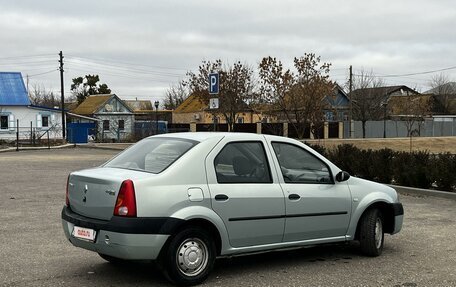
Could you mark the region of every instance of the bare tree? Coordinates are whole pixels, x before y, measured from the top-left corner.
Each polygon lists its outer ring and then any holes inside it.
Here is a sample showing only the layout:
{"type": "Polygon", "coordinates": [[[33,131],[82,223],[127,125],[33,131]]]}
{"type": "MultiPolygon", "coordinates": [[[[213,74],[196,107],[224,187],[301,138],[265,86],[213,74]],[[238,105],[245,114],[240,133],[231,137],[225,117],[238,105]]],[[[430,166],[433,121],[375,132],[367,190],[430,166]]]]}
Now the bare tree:
{"type": "Polygon", "coordinates": [[[432,89],[429,92],[435,95],[436,99],[434,103],[435,111],[442,114],[451,114],[452,107],[451,104],[452,103],[451,98],[456,96],[456,85],[452,82],[451,82],[449,77],[445,73],[441,73],[432,77],[429,83],[432,89]]]}
{"type": "Polygon", "coordinates": [[[189,95],[189,93],[188,89],[184,84],[181,80],[180,82],[174,85],[171,85],[167,91],[166,90],[164,102],[163,104],[165,109],[172,110],[176,109],[189,95]]]}
{"type": "Polygon", "coordinates": [[[407,92],[405,95],[397,96],[392,97],[391,101],[394,106],[395,111],[394,113],[398,115],[399,119],[405,123],[407,131],[407,136],[412,136],[415,131],[413,128],[417,123],[419,127],[416,133],[419,134],[420,132],[420,127],[424,121],[424,117],[429,115],[431,113],[432,99],[429,95],[423,95],[415,94],[407,92]]]}
{"type": "Polygon", "coordinates": [[[33,84],[32,89],[29,93],[30,99],[32,104],[34,105],[53,108],[56,107],[60,107],[60,97],[55,95],[53,91],[47,90],[43,85],[33,84]]]}
{"type": "Polygon", "coordinates": [[[424,123],[424,118],[431,113],[432,97],[428,95],[421,95],[407,92],[405,95],[397,96],[393,96],[391,99],[392,104],[396,110],[395,113],[398,114],[397,118],[402,121],[405,125],[407,130],[407,136],[410,137],[410,152],[412,152],[412,136],[419,136],[421,132],[421,128],[424,123]],[[414,128],[417,124],[418,128],[414,128]]]}
{"type": "Polygon", "coordinates": [[[306,54],[302,57],[294,59],[295,74],[288,69],[284,71],[283,64],[275,58],[269,57],[263,58],[259,67],[260,85],[259,102],[270,104],[272,108],[285,117],[287,121],[295,130],[299,138],[303,138],[307,127],[310,127],[312,134],[315,135],[318,128],[323,122],[323,100],[331,91],[333,85],[329,78],[330,63],[320,63],[320,57],[312,53],[306,54]]]}
{"type": "Polygon", "coordinates": [[[61,138],[62,134],[62,127],[61,123],[53,122],[50,128],[49,129],[50,137],[55,138],[53,139],[60,138],[61,138]]]}
{"type": "Polygon", "coordinates": [[[200,65],[197,73],[190,72],[186,74],[188,78],[184,83],[189,89],[190,94],[194,94],[204,102],[209,102],[209,74],[212,72],[218,72],[220,77],[220,91],[217,96],[219,99],[219,108],[212,111],[214,115],[221,114],[225,119],[231,132],[233,130],[234,124],[239,116],[240,112],[244,111],[249,108],[247,104],[252,97],[253,83],[253,72],[252,68],[240,62],[236,62],[231,66],[223,65],[221,60],[216,60],[215,62],[205,61],[200,65]]]}
{"type": "Polygon", "coordinates": [[[359,74],[353,77],[353,91],[350,96],[353,104],[353,119],[356,120],[361,121],[363,138],[365,138],[366,132],[366,122],[370,120],[376,120],[381,118],[384,105],[387,105],[385,97],[380,87],[384,86],[383,80],[374,76],[372,71],[368,72],[362,69],[359,74]]]}

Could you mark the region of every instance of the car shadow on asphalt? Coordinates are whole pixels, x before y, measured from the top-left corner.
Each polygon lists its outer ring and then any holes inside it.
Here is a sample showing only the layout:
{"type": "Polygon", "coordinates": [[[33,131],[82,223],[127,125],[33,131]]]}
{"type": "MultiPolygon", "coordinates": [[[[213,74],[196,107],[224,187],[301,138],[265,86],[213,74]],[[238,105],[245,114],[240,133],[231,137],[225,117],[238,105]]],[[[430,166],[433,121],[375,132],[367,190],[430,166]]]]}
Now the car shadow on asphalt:
{"type": "MultiPolygon", "coordinates": [[[[268,272],[286,273],[288,270],[297,266],[304,267],[325,262],[350,263],[351,260],[361,257],[358,250],[360,246],[355,243],[347,244],[325,245],[313,247],[268,252],[243,256],[220,258],[216,261],[214,269],[208,279],[207,283],[216,282],[213,280],[220,280],[232,278],[242,274],[268,272]]],[[[171,286],[163,275],[155,263],[135,262],[129,262],[126,264],[112,264],[104,261],[100,258],[100,263],[91,266],[90,271],[82,270],[80,271],[87,274],[88,280],[97,286],[102,286],[106,284],[109,286],[114,285],[129,286],[133,281],[135,286],[171,286]]]]}
{"type": "Polygon", "coordinates": [[[116,264],[110,263],[99,258],[99,262],[90,266],[81,267],[80,270],[72,270],[77,274],[84,274],[85,279],[90,281],[91,286],[171,286],[162,274],[154,262],[142,262],[130,261],[123,264],[116,264]]]}
{"type": "Polygon", "coordinates": [[[237,274],[241,272],[258,271],[262,269],[267,270],[275,269],[280,270],[284,270],[297,265],[308,265],[316,263],[330,261],[347,263],[354,258],[360,257],[359,248],[359,244],[355,243],[348,243],[346,244],[339,244],[323,245],[311,247],[304,247],[287,250],[280,250],[246,256],[240,256],[236,257],[219,259],[216,263],[213,273],[220,273],[228,275],[237,274]]]}

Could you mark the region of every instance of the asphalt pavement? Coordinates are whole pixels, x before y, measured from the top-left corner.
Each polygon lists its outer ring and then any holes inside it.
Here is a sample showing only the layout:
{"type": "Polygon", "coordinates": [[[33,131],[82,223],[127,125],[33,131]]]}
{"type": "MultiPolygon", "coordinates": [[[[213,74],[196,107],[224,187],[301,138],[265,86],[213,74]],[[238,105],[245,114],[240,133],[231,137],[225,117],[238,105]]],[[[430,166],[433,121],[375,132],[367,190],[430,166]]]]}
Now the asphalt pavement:
{"type": "MultiPolygon", "coordinates": [[[[68,172],[99,165],[120,151],[84,148],[69,148],[67,149],[0,153],[0,286],[170,286],[153,264],[135,264],[115,266],[106,262],[95,253],[74,247],[65,239],[61,225],[60,213],[65,199],[65,186],[68,172]]],[[[202,286],[410,286],[456,286],[456,201],[432,197],[415,197],[402,195],[400,200],[404,203],[405,215],[403,230],[399,234],[392,236],[386,235],[383,255],[375,259],[359,255],[357,244],[334,245],[230,258],[219,259],[210,277],[202,286]]]]}

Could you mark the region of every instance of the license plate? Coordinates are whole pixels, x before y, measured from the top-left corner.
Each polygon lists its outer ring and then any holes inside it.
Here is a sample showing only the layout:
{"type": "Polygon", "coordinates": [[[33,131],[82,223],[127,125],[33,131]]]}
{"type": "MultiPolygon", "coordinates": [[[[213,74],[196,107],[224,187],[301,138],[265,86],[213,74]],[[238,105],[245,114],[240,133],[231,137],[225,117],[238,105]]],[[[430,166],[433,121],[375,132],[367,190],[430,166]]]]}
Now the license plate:
{"type": "Polygon", "coordinates": [[[76,238],[85,240],[93,242],[95,240],[96,232],[95,230],[81,227],[75,226],[73,230],[72,235],[76,238]]]}

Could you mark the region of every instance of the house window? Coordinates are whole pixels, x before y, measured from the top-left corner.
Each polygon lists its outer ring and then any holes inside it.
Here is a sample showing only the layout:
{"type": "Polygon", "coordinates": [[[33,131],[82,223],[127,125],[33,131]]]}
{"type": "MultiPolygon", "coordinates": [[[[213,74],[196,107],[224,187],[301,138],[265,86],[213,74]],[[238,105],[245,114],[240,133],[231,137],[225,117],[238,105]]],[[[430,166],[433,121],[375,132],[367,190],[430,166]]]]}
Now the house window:
{"type": "Polygon", "coordinates": [[[0,116],[0,129],[8,129],[8,117],[9,116],[4,115],[0,116]]]}
{"type": "Polygon", "coordinates": [[[118,120],[118,129],[120,130],[124,130],[124,120],[118,120]]]}
{"type": "Polygon", "coordinates": [[[239,124],[245,123],[244,122],[244,118],[242,117],[238,117],[237,122],[239,124]]]}
{"type": "Polygon", "coordinates": [[[103,129],[104,131],[109,130],[109,120],[103,120],[103,129]]]}
{"type": "Polygon", "coordinates": [[[49,116],[42,116],[42,127],[49,127],[49,116]]]}

